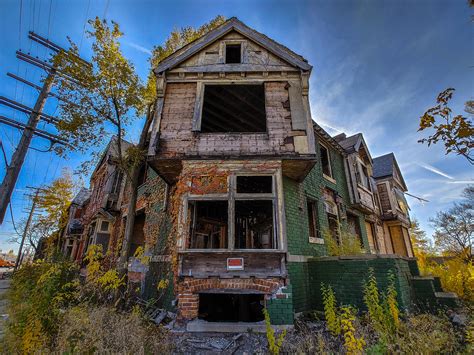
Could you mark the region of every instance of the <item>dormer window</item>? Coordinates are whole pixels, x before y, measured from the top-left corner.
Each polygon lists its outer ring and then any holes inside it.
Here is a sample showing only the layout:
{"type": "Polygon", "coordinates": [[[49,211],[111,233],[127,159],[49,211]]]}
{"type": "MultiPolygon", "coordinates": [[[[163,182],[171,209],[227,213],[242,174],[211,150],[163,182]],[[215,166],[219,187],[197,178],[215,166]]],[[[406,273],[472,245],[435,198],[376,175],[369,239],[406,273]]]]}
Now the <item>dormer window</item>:
{"type": "Polygon", "coordinates": [[[241,63],[241,44],[226,44],[225,48],[226,52],[225,61],[226,64],[236,64],[241,63]]]}

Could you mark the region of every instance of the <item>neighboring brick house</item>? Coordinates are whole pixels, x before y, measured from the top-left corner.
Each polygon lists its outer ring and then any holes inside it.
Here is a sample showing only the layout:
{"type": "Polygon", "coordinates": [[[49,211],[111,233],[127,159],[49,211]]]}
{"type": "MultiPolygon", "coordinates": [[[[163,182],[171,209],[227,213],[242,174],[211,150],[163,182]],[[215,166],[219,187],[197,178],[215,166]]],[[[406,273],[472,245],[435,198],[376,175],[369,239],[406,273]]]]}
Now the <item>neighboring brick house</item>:
{"type": "MultiPolygon", "coordinates": [[[[87,202],[84,207],[84,212],[81,218],[83,230],[78,246],[75,250],[73,257],[77,262],[81,263],[89,245],[96,244],[102,245],[104,254],[108,253],[114,255],[117,238],[120,232],[120,212],[125,184],[123,173],[118,167],[118,150],[117,137],[113,136],[111,140],[105,149],[94,171],[91,176],[90,182],[89,197],[87,202]]],[[[123,156],[132,143],[122,140],[121,147],[123,156]]]]}
{"type": "Polygon", "coordinates": [[[82,188],[73,199],[68,209],[68,221],[61,235],[62,251],[63,255],[74,261],[77,250],[79,246],[84,229],[83,217],[85,214],[85,209],[90,197],[90,192],[87,188],[82,188]]]}

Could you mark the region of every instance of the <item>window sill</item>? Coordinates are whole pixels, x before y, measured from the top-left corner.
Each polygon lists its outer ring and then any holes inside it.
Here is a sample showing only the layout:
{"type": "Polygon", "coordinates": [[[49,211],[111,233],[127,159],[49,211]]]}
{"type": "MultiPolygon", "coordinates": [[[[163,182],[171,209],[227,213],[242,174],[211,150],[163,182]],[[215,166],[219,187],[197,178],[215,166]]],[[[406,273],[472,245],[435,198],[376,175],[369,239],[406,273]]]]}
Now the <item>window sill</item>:
{"type": "Polygon", "coordinates": [[[253,135],[257,136],[261,136],[261,138],[268,139],[269,139],[269,135],[268,132],[209,132],[193,131],[194,133],[199,135],[200,136],[219,136],[217,135],[226,136],[231,136],[235,137],[244,135],[245,136],[253,135]]]}
{"type": "Polygon", "coordinates": [[[323,174],[323,177],[330,182],[334,184],[336,184],[336,180],[333,178],[325,174],[323,174]]]}
{"type": "Polygon", "coordinates": [[[310,237],[309,239],[309,243],[314,244],[324,244],[324,239],[322,238],[314,238],[310,237]]]}
{"type": "Polygon", "coordinates": [[[180,254],[205,253],[223,253],[228,254],[233,253],[237,254],[248,253],[285,253],[285,251],[277,249],[232,249],[234,250],[226,249],[186,249],[184,250],[178,250],[179,255],[180,254]]]}
{"type": "Polygon", "coordinates": [[[364,186],[359,183],[357,183],[358,188],[359,188],[366,192],[370,194],[372,194],[372,191],[368,189],[368,188],[364,186]]]}

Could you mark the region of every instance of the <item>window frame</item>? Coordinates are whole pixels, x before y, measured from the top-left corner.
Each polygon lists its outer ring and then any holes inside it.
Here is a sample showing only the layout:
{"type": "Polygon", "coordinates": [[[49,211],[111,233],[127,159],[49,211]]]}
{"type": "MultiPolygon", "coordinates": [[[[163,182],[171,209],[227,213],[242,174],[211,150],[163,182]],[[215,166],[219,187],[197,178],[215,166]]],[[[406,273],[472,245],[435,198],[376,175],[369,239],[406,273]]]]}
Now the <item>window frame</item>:
{"type": "Polygon", "coordinates": [[[266,89],[265,82],[252,80],[250,81],[235,81],[231,82],[227,81],[223,82],[217,81],[204,81],[197,81],[196,94],[192,124],[192,132],[197,133],[200,135],[259,135],[267,137],[269,133],[268,122],[268,114],[266,102],[266,89]],[[204,103],[205,89],[206,86],[223,86],[226,85],[263,85],[265,120],[266,131],[258,132],[201,132],[202,124],[202,120],[204,103]]]}
{"type": "Polygon", "coordinates": [[[224,43],[223,58],[224,56],[224,64],[232,65],[241,64],[242,64],[243,60],[243,43],[240,41],[231,42],[233,41],[228,41],[224,43]],[[240,52],[240,61],[235,63],[228,63],[227,60],[227,47],[229,46],[239,46],[240,52]]]}
{"type": "Polygon", "coordinates": [[[332,165],[330,150],[327,145],[323,144],[324,143],[319,142],[319,157],[321,165],[321,169],[323,177],[331,182],[336,183],[333,172],[332,165]],[[323,168],[321,153],[321,148],[323,148],[326,150],[328,162],[329,171],[330,175],[325,174],[323,168]]]}
{"type": "Polygon", "coordinates": [[[311,196],[306,196],[306,206],[308,222],[308,229],[309,233],[308,238],[309,243],[314,244],[324,244],[324,240],[321,236],[321,232],[319,218],[319,203],[318,199],[310,197],[311,196]],[[314,206],[311,211],[313,215],[309,216],[309,205],[314,206]],[[314,230],[313,229],[314,236],[312,236],[310,218],[312,222],[314,230]]]}
{"type": "Polygon", "coordinates": [[[280,204],[279,191],[278,187],[281,182],[278,177],[279,171],[266,173],[244,172],[237,172],[231,173],[228,177],[228,189],[227,193],[222,193],[201,195],[189,194],[183,197],[183,233],[184,238],[178,245],[181,251],[190,252],[238,252],[242,253],[249,252],[281,252],[285,250],[285,243],[283,239],[280,223],[284,216],[280,216],[280,212],[283,213],[281,208],[279,208],[280,204]],[[244,249],[235,247],[235,201],[248,201],[252,201],[261,200],[259,201],[271,200],[273,209],[273,232],[272,239],[274,248],[268,249],[244,249]],[[189,203],[193,201],[228,201],[227,238],[227,248],[197,249],[190,248],[190,227],[191,217],[189,214],[189,203]],[[272,193],[237,193],[237,176],[272,176],[272,193]]]}

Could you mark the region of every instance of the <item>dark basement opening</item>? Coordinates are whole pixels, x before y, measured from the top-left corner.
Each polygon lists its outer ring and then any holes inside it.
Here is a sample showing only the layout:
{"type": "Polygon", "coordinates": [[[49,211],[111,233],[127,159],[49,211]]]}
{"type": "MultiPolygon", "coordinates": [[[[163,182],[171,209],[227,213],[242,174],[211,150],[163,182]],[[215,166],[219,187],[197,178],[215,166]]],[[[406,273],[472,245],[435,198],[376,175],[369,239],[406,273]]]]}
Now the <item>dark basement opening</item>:
{"type": "Polygon", "coordinates": [[[264,296],[263,294],[230,294],[224,293],[220,294],[212,293],[200,293],[199,298],[199,319],[205,320],[211,322],[258,322],[264,320],[263,312],[264,296]]]}
{"type": "Polygon", "coordinates": [[[201,130],[202,133],[243,133],[266,132],[265,98],[263,85],[236,85],[205,85],[203,107],[202,111],[201,130]]]}

